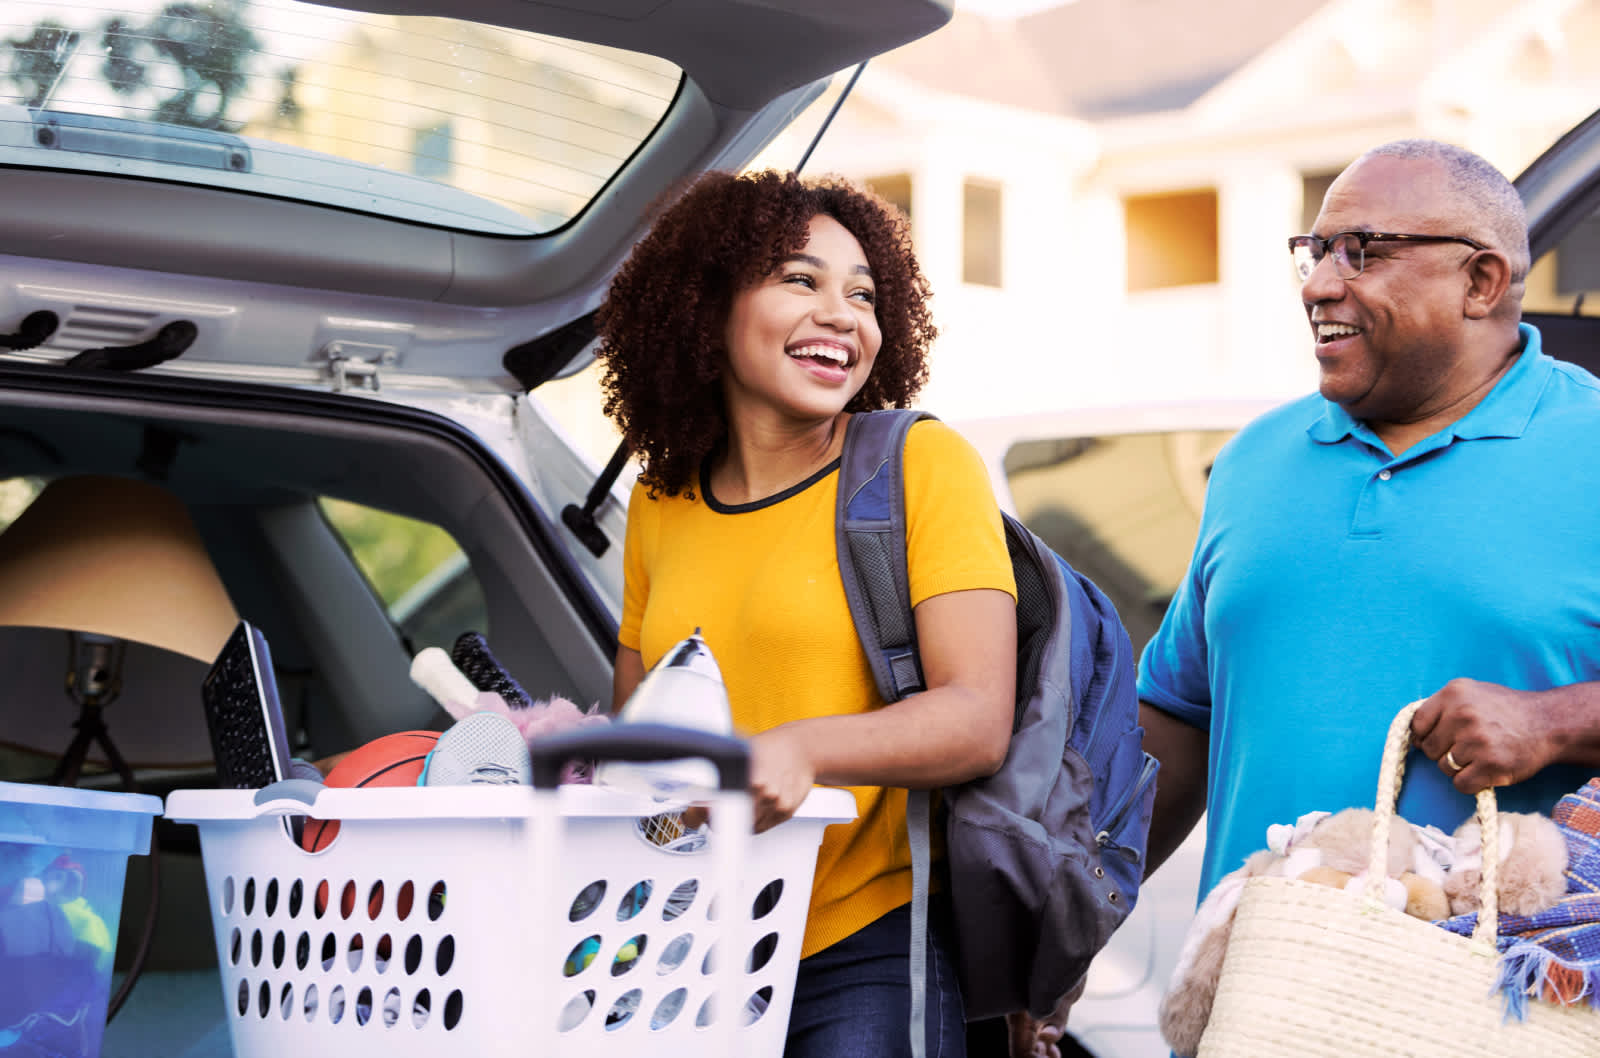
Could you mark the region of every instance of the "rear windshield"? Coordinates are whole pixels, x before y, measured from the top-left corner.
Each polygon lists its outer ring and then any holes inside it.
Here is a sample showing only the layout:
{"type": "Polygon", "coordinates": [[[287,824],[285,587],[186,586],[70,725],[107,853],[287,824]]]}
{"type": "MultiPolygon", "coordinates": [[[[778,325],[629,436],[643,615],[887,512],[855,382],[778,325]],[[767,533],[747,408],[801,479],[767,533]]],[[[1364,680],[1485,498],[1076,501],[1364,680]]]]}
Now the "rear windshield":
{"type": "Polygon", "coordinates": [[[445,18],[379,15],[284,0],[176,0],[118,7],[5,0],[0,13],[0,163],[181,181],[300,199],[470,231],[533,235],[556,229],[578,214],[659,124],[679,89],[680,69],[652,56],[445,18]]]}

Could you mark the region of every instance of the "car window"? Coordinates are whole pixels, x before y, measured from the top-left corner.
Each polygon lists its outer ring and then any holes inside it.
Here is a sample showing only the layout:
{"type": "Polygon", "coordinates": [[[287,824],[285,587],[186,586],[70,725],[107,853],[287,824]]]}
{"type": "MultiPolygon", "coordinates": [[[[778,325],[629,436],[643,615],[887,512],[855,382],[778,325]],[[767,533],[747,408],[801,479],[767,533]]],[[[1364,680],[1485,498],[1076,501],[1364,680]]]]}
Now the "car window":
{"type": "Polygon", "coordinates": [[[1116,605],[1138,653],[1153,635],[1188,564],[1198,529],[1206,481],[1216,454],[1233,430],[1181,430],[1026,441],[1010,447],[1003,464],[1018,517],[1051,547],[1097,584],[1116,605]]]}
{"type": "Polygon", "coordinates": [[[301,199],[470,231],[532,235],[558,228],[579,213],[658,125],[680,89],[680,69],[653,56],[446,18],[374,14],[282,0],[233,4],[132,2],[124,6],[10,3],[0,41],[0,124],[13,130],[0,139],[0,163],[153,177],[301,199]]]}
{"type": "Polygon", "coordinates": [[[1534,262],[1528,276],[1524,298],[1525,312],[1600,317],[1600,214],[1592,214],[1572,227],[1558,243],[1534,262]]]}
{"type": "Polygon", "coordinates": [[[1571,361],[1592,371],[1600,371],[1600,344],[1596,341],[1600,326],[1600,213],[1591,213],[1566,229],[1558,241],[1534,260],[1525,284],[1522,309],[1524,321],[1540,328],[1542,351],[1554,357],[1571,361]]]}
{"type": "Polygon", "coordinates": [[[346,501],[323,498],[319,504],[394,621],[410,641],[413,651],[432,645],[448,648],[462,631],[471,630],[489,634],[486,602],[481,588],[461,548],[450,534],[435,525],[346,501]]]}
{"type": "Polygon", "coordinates": [[[33,500],[45,484],[45,479],[33,477],[15,477],[0,480],[0,531],[4,530],[33,500]]]}

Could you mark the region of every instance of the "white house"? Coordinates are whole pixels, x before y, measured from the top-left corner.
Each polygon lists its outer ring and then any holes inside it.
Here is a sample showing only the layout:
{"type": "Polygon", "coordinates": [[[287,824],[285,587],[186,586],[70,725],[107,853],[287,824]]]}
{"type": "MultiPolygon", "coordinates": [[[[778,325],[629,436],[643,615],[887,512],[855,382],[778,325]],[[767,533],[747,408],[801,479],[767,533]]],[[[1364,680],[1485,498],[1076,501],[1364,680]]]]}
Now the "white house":
{"type": "MultiPolygon", "coordinates": [[[[1134,401],[1295,395],[1313,387],[1316,372],[1284,238],[1309,228],[1331,177],[1366,148],[1394,138],[1428,135],[1476,149],[1513,176],[1558,134],[1600,104],[1600,75],[1590,57],[1600,43],[1600,4],[1590,0],[1213,0],[1079,0],[1018,19],[962,13],[933,35],[871,62],[806,168],[864,179],[909,211],[942,333],[925,405],[952,419],[1134,401]]],[[[774,164],[792,164],[803,148],[796,134],[766,152],[774,164]]]]}

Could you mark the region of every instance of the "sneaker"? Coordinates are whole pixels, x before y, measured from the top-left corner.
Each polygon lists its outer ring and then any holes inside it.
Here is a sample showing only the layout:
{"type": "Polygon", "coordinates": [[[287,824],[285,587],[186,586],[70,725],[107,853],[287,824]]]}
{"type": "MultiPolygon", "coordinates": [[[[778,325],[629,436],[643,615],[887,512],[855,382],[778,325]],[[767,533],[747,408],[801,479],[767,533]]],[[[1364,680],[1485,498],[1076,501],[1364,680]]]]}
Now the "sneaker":
{"type": "Polygon", "coordinates": [[[483,712],[469,715],[447,729],[427,756],[418,784],[424,786],[471,784],[530,785],[532,780],[530,755],[524,737],[512,722],[499,714],[483,712]]]}

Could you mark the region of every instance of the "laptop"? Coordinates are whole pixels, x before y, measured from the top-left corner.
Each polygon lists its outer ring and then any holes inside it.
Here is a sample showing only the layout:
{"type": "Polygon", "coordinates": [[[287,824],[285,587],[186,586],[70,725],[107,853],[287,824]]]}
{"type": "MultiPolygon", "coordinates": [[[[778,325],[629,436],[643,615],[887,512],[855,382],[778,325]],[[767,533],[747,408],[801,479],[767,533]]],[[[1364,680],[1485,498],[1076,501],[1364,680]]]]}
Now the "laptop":
{"type": "Polygon", "coordinates": [[[220,788],[259,789],[290,776],[291,762],[289,744],[267,641],[261,632],[247,621],[240,620],[202,683],[202,695],[220,788]]]}

